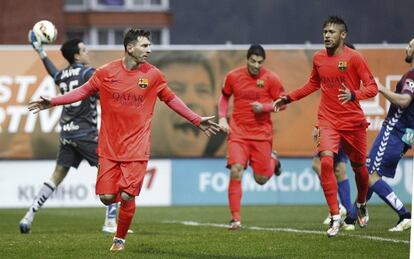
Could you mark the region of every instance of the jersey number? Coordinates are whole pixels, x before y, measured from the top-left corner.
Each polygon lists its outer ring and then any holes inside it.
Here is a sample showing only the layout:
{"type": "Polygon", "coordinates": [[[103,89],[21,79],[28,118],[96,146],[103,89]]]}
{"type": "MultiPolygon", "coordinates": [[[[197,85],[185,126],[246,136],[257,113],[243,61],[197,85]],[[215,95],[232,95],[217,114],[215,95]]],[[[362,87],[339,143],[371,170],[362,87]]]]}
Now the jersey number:
{"type": "MultiPolygon", "coordinates": [[[[64,94],[65,94],[71,91],[79,85],[78,80],[73,80],[69,82],[69,84],[68,86],[65,82],[61,82],[59,85],[60,88],[63,93],[64,94]]],[[[81,99],[80,101],[73,103],[64,105],[65,108],[74,107],[76,107],[80,105],[82,101],[81,99]]]]}

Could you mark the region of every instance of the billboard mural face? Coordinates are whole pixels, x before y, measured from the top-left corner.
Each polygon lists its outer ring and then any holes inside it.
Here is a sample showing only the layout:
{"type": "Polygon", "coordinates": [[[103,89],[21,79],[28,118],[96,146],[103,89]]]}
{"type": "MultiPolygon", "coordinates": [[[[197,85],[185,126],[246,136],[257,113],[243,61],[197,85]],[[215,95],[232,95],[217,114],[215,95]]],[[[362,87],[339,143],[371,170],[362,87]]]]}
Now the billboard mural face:
{"type": "MultiPolygon", "coordinates": [[[[60,107],[34,115],[28,112],[27,103],[32,99],[36,99],[40,96],[55,96],[58,92],[52,78],[48,76],[40,60],[35,52],[29,49],[1,50],[0,77],[0,159],[55,159],[58,145],[60,107]]],[[[150,61],[164,72],[171,88],[192,109],[201,115],[217,115],[217,104],[225,74],[234,68],[246,65],[245,50],[164,50],[152,52],[150,61]]],[[[187,122],[172,111],[164,103],[158,102],[154,112],[152,142],[152,157],[201,157],[223,156],[226,154],[225,135],[219,135],[209,139],[187,122]]],[[[299,102],[291,104],[286,111],[272,115],[274,130],[274,146],[281,156],[312,156],[315,150],[311,135],[312,128],[316,121],[320,93],[316,92],[299,102]]],[[[312,57],[315,50],[276,50],[267,50],[265,66],[279,74],[286,91],[290,91],[307,83],[312,67],[312,57]]],[[[364,55],[378,83],[392,89],[400,78],[409,68],[404,61],[405,49],[360,49],[359,51],[364,55]]],[[[368,130],[369,147],[379,131],[390,103],[379,95],[373,99],[361,102],[370,126],[368,130]]],[[[93,66],[98,67],[112,60],[123,57],[123,51],[104,51],[92,50],[90,54],[93,66]]],[[[50,58],[59,69],[67,65],[58,50],[48,51],[50,58]]]]}

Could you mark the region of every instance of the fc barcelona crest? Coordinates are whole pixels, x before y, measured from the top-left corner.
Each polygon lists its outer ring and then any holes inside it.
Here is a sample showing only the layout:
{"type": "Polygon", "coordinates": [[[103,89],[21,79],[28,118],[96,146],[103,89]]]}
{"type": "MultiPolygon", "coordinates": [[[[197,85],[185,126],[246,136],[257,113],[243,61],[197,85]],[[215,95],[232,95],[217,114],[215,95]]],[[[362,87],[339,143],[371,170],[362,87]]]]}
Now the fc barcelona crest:
{"type": "Polygon", "coordinates": [[[263,80],[257,80],[256,85],[257,87],[262,88],[264,87],[265,83],[265,81],[263,80]]]}
{"type": "Polygon", "coordinates": [[[138,85],[139,87],[144,89],[148,87],[149,83],[149,82],[147,78],[139,78],[138,81],[138,85]]]}
{"type": "Polygon", "coordinates": [[[347,62],[345,61],[339,61],[338,65],[338,69],[341,71],[346,71],[347,69],[347,62]]]}

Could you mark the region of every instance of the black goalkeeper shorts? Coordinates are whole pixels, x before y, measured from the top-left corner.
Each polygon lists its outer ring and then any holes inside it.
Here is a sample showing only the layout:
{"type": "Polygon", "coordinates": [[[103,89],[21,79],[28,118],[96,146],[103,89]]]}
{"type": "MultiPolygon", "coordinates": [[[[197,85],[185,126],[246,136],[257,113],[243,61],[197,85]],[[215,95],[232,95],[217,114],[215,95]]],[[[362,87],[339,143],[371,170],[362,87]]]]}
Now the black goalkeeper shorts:
{"type": "Polygon", "coordinates": [[[76,140],[60,139],[60,144],[58,153],[57,158],[57,164],[64,167],[72,167],[77,168],[83,159],[87,160],[91,166],[98,166],[97,144],[97,140],[76,140]]]}

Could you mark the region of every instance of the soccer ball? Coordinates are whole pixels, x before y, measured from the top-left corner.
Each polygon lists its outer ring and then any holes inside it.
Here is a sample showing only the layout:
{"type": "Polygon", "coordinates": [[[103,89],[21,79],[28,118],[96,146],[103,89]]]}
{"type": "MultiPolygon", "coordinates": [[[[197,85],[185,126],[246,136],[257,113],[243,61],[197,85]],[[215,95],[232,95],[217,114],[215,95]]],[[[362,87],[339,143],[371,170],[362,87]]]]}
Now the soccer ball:
{"type": "Polygon", "coordinates": [[[54,24],[51,22],[47,20],[42,20],[37,22],[36,22],[32,30],[36,36],[37,39],[43,43],[47,44],[51,44],[52,43],[56,40],[57,36],[57,30],[54,24]]]}

